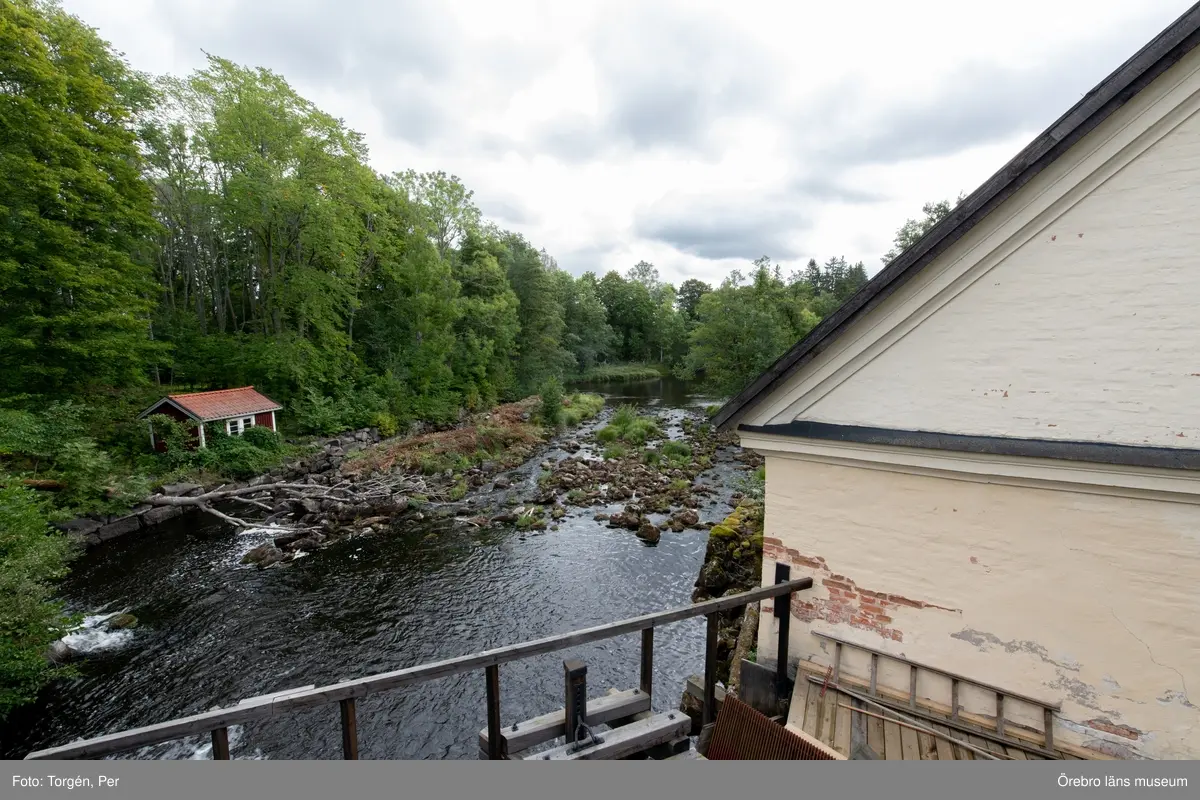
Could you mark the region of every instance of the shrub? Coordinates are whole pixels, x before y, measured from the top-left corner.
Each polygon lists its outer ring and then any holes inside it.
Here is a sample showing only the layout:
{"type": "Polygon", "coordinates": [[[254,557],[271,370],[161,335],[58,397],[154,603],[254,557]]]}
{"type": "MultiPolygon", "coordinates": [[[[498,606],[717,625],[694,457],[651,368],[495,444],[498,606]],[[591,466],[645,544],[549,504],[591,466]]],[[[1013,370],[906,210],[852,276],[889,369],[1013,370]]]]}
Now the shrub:
{"type": "Polygon", "coordinates": [[[690,458],[692,454],[690,445],[682,441],[668,441],[662,448],[663,455],[669,458],[690,458]]]}
{"type": "Polygon", "coordinates": [[[606,443],[619,440],[635,446],[639,446],[652,439],[659,438],[661,433],[655,421],[648,417],[639,416],[631,406],[626,405],[619,408],[608,425],[596,432],[599,442],[606,443]]]}
{"type": "Polygon", "coordinates": [[[283,442],[281,437],[274,431],[267,427],[253,426],[243,432],[241,439],[264,452],[277,453],[283,449],[283,442]]]}
{"type": "Polygon", "coordinates": [[[245,479],[265,472],[278,462],[275,452],[260,449],[243,436],[230,436],[219,428],[209,437],[206,450],[198,451],[202,460],[201,466],[217,471],[226,476],[237,479],[245,479]]]}
{"type": "Polygon", "coordinates": [[[565,425],[572,427],[597,415],[604,406],[604,399],[600,395],[590,394],[574,394],[564,400],[564,407],[562,411],[562,419],[565,425]]]}
{"type": "Polygon", "coordinates": [[[649,466],[656,466],[662,462],[662,455],[658,450],[652,449],[646,449],[643,454],[643,463],[649,466]]]}
{"type": "Polygon", "coordinates": [[[563,415],[563,389],[561,383],[556,379],[551,378],[544,383],[540,391],[541,403],[541,408],[540,412],[543,422],[549,426],[556,427],[561,423],[563,415]]]}
{"type": "Polygon", "coordinates": [[[15,708],[35,700],[40,689],[52,680],[69,672],[48,662],[46,656],[47,649],[79,621],[64,614],[63,605],[54,599],[54,583],[65,575],[74,547],[68,538],[49,527],[44,505],[31,490],[13,484],[5,475],[0,475],[0,720],[15,708]]]}
{"type": "Polygon", "coordinates": [[[309,387],[300,402],[296,404],[294,412],[297,424],[302,432],[329,436],[346,430],[350,427],[343,420],[343,411],[335,399],[319,393],[309,387]]]}
{"type": "Polygon", "coordinates": [[[603,452],[603,457],[610,460],[622,458],[628,455],[628,448],[624,445],[618,442],[614,442],[606,447],[603,452]]]}
{"type": "Polygon", "coordinates": [[[605,444],[615,442],[619,437],[619,430],[611,425],[608,425],[596,432],[596,437],[598,441],[605,444]]]}
{"type": "Polygon", "coordinates": [[[370,418],[369,425],[377,429],[382,438],[389,438],[395,436],[399,429],[399,423],[397,419],[392,413],[381,411],[373,414],[370,418]]]}

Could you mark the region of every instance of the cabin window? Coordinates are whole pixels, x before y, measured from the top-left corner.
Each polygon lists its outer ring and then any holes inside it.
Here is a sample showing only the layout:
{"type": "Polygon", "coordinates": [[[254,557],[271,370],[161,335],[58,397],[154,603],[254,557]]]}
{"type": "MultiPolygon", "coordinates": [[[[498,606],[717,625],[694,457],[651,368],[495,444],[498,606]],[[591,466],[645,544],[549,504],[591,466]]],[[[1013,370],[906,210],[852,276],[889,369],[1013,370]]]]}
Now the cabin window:
{"type": "Polygon", "coordinates": [[[255,422],[253,415],[246,417],[227,420],[227,433],[232,436],[239,436],[248,428],[254,426],[255,422]]]}

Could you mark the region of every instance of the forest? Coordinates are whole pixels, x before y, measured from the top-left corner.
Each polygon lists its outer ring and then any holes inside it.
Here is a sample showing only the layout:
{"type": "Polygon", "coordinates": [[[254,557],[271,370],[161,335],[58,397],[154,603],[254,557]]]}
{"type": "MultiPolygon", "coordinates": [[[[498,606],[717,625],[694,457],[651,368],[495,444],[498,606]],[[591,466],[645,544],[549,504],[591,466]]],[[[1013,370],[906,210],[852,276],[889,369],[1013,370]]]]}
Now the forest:
{"type": "MultiPolygon", "coordinates": [[[[0,713],[29,698],[45,668],[38,648],[55,630],[51,583],[64,569],[68,546],[46,523],[69,514],[104,513],[134,501],[150,483],[187,466],[152,452],[138,414],[164,393],[253,385],[286,406],[284,434],[328,434],[369,425],[394,434],[414,421],[450,422],[462,413],[548,391],[578,379],[667,373],[696,379],[720,396],[736,392],[868,281],[865,266],[836,256],[786,275],[765,255],[715,286],[691,278],[674,287],[644,260],[621,272],[575,274],[537,244],[482,217],[472,190],[453,174],[373,169],[364,137],[302,97],[277,73],[209,56],[205,68],[183,78],[140,73],[84,23],[49,0],[0,0],[0,593],[0,706],[0,713]],[[40,480],[56,487],[52,493],[34,491],[40,480]]],[[[895,253],[913,242],[950,208],[932,204],[897,233],[895,253]]]]}

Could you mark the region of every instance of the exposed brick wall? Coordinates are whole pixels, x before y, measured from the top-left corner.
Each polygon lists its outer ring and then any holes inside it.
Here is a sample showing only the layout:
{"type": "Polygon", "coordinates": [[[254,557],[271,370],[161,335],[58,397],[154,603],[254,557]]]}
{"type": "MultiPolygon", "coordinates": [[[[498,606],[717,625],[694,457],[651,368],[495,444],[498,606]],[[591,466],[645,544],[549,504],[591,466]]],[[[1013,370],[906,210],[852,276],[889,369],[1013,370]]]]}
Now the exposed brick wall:
{"type": "Polygon", "coordinates": [[[792,596],[791,610],[794,617],[806,622],[820,620],[835,624],[846,624],[859,629],[872,631],[883,637],[899,642],[904,641],[902,631],[894,627],[892,611],[898,607],[938,609],[958,613],[959,609],[953,609],[893,594],[884,593],[862,588],[846,576],[832,572],[822,557],[801,555],[796,549],[785,547],[779,538],[764,538],[764,559],[785,563],[811,571],[815,586],[823,586],[829,596],[820,598],[815,592],[797,593],[792,596]]]}

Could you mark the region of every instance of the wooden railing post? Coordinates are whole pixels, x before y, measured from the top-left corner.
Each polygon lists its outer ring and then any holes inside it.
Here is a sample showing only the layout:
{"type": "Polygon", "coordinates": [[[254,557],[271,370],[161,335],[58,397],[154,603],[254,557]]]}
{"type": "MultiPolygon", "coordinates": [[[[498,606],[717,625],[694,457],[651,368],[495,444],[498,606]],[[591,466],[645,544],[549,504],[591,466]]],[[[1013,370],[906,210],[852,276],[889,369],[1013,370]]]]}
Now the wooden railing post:
{"type": "Polygon", "coordinates": [[[641,637],[640,691],[652,698],[653,670],[654,627],[643,629],[641,637]]]}
{"type": "MultiPolygon", "coordinates": [[[[774,612],[779,622],[777,654],[776,682],[777,698],[780,703],[785,702],[789,699],[787,692],[789,682],[788,677],[788,652],[790,635],[791,603],[792,593],[775,598],[774,612]]],[[[775,584],[785,583],[790,580],[790,565],[776,562],[775,584]]]]}
{"type": "Polygon", "coordinates": [[[493,760],[502,760],[504,756],[503,740],[501,730],[499,671],[499,665],[491,665],[486,668],[487,707],[488,721],[488,759],[493,760]]]}
{"type": "Polygon", "coordinates": [[[213,755],[213,760],[230,760],[230,754],[227,728],[218,728],[211,732],[213,755]]]}
{"type": "Polygon", "coordinates": [[[704,701],[702,713],[702,725],[707,725],[715,721],[716,711],[716,690],[718,659],[719,631],[719,612],[714,612],[707,615],[707,628],[704,685],[704,701]]]}
{"type": "Polygon", "coordinates": [[[352,697],[340,701],[342,734],[343,756],[345,760],[358,760],[358,748],[355,701],[352,697]]]}

